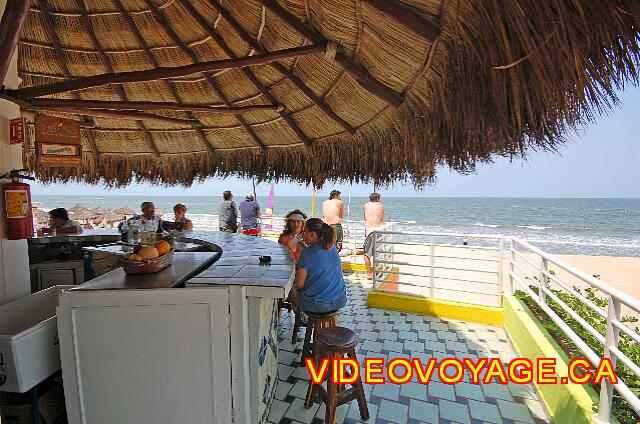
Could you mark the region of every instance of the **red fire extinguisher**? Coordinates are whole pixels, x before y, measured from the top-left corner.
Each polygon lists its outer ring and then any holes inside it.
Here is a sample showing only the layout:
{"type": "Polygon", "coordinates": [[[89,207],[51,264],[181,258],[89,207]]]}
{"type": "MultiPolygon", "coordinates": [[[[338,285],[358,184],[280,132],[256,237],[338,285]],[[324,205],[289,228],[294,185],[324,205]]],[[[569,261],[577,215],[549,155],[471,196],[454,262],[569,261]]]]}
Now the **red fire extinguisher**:
{"type": "Polygon", "coordinates": [[[31,206],[30,186],[19,180],[24,179],[35,180],[30,176],[18,174],[27,170],[13,170],[8,173],[0,177],[0,179],[11,179],[10,183],[2,184],[2,190],[7,221],[7,239],[12,240],[16,240],[30,238],[34,236],[33,217],[31,206]]]}

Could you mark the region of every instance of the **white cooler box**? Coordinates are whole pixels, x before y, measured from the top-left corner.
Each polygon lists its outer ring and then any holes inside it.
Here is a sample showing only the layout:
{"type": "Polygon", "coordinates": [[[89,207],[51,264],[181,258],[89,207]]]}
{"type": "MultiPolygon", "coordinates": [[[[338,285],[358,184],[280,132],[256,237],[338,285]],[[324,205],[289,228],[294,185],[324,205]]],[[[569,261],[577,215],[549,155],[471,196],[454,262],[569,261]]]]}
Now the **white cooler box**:
{"type": "Polygon", "coordinates": [[[0,391],[22,393],[27,391],[60,369],[60,361],[56,314],[56,310],[60,291],[74,286],[55,286],[0,306],[0,391]]]}

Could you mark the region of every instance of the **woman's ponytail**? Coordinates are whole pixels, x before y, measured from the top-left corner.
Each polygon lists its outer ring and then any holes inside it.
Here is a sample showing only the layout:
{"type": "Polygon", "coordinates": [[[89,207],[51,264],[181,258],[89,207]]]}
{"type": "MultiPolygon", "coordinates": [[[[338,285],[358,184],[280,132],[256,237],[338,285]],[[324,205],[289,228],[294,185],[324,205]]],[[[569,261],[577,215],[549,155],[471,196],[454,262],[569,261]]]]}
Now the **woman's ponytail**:
{"type": "Polygon", "coordinates": [[[334,229],[329,225],[325,223],[319,218],[312,218],[306,221],[306,230],[316,233],[319,239],[319,243],[323,249],[328,250],[335,245],[336,239],[336,233],[334,229]]]}
{"type": "Polygon", "coordinates": [[[329,250],[331,247],[335,246],[336,238],[336,233],[334,229],[329,225],[323,222],[322,227],[322,233],[320,236],[320,244],[325,250],[329,250]]]}

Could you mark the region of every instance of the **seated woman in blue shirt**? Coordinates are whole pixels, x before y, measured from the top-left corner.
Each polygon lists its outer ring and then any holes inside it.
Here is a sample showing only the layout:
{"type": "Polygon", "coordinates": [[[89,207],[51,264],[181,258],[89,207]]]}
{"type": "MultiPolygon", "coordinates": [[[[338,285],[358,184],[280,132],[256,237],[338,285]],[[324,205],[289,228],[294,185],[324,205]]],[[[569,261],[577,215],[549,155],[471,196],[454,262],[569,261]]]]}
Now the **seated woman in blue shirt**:
{"type": "Polygon", "coordinates": [[[295,288],[299,289],[298,294],[298,304],[305,312],[316,313],[326,313],[336,311],[345,306],[347,300],[345,283],[343,277],[340,258],[335,247],[336,234],[333,228],[318,218],[312,218],[306,221],[303,238],[308,247],[301,252],[296,267],[295,288]]]}

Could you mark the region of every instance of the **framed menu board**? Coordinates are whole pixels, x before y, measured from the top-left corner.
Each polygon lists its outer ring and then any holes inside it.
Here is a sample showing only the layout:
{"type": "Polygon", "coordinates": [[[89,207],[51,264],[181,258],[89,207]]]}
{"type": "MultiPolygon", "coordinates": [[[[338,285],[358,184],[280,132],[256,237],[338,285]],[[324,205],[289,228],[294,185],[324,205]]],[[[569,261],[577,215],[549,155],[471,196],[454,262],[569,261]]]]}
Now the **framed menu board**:
{"type": "Polygon", "coordinates": [[[69,167],[77,167],[82,165],[82,146],[80,132],[80,125],[79,121],[42,114],[35,116],[35,134],[37,163],[42,166],[69,167]]]}

